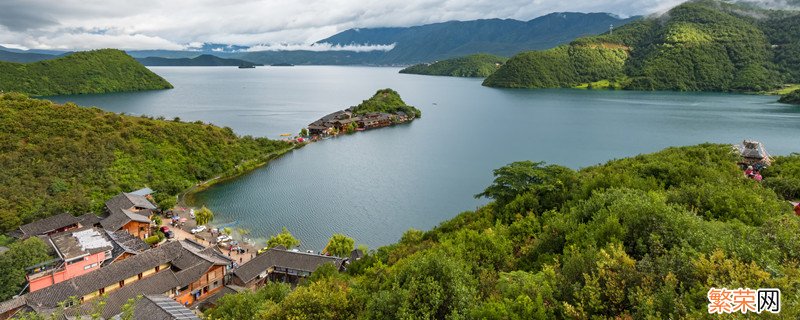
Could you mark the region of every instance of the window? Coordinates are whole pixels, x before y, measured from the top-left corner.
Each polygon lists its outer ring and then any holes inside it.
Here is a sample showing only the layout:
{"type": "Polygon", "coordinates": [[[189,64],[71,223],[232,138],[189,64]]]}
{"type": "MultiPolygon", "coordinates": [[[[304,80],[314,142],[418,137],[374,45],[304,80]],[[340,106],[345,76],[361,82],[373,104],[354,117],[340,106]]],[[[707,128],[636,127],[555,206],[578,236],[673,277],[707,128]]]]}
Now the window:
{"type": "Polygon", "coordinates": [[[122,287],[124,286],[124,280],[120,280],[122,281],[119,281],[119,286],[122,287]]]}
{"type": "Polygon", "coordinates": [[[101,295],[105,293],[105,288],[100,288],[99,290],[99,294],[101,295]]]}
{"type": "Polygon", "coordinates": [[[143,276],[143,274],[141,273],[138,274],[138,279],[141,280],[143,276]]]}

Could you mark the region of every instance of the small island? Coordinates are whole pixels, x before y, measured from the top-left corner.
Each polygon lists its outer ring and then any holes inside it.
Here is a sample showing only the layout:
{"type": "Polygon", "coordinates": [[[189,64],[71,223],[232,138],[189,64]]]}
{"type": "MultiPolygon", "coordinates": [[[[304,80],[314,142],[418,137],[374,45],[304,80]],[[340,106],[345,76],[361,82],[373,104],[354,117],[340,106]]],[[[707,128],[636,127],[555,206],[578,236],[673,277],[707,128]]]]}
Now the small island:
{"type": "Polygon", "coordinates": [[[329,114],[312,123],[303,131],[301,135],[310,137],[314,140],[337,135],[341,133],[351,133],[409,122],[422,116],[420,110],[405,103],[396,91],[387,88],[378,90],[374,96],[358,105],[329,114]]]}
{"type": "Polygon", "coordinates": [[[414,65],[401,70],[399,73],[410,74],[445,76],[462,77],[487,77],[492,74],[505,63],[508,59],[503,57],[487,54],[476,54],[472,55],[443,60],[432,63],[426,63],[414,65]]]}
{"type": "Polygon", "coordinates": [[[779,100],[779,102],[784,103],[791,104],[800,105],[800,89],[791,92],[787,94],[782,96],[779,100]]]}

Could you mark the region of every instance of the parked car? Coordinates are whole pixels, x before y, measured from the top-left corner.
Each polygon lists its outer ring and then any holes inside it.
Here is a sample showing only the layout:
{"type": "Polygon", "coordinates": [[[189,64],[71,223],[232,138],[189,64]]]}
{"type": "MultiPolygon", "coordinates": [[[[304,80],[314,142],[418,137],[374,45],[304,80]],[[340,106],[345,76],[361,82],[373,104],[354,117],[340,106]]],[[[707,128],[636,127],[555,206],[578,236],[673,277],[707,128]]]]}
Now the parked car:
{"type": "Polygon", "coordinates": [[[194,234],[202,232],[206,230],[206,227],[202,225],[200,226],[198,226],[190,230],[191,233],[194,234]]]}
{"type": "Polygon", "coordinates": [[[257,252],[257,254],[261,254],[267,252],[270,248],[268,247],[264,247],[260,249],[257,252]]]}
{"type": "Polygon", "coordinates": [[[162,226],[160,229],[161,232],[166,234],[166,233],[170,231],[169,227],[167,226],[162,226]]]}
{"type": "Polygon", "coordinates": [[[222,235],[216,238],[217,242],[226,242],[231,240],[233,239],[229,236],[225,235],[222,235]]]}
{"type": "Polygon", "coordinates": [[[193,207],[191,210],[190,208],[190,217],[191,219],[195,219],[195,215],[193,207]]]}
{"type": "Polygon", "coordinates": [[[174,238],[174,232],[172,231],[168,231],[164,232],[165,236],[167,239],[171,239],[174,238]]]}
{"type": "Polygon", "coordinates": [[[246,252],[246,249],[243,248],[239,246],[237,246],[233,248],[233,251],[238,252],[236,253],[242,254],[246,252]]]}

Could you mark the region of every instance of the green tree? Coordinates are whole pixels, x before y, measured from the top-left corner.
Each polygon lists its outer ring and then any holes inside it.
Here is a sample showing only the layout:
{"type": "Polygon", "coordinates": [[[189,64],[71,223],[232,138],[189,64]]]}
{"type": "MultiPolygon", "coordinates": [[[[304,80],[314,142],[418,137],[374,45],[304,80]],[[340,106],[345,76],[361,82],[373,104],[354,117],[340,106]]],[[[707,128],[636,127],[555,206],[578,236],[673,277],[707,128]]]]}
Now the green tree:
{"type": "Polygon", "coordinates": [[[235,294],[227,294],[219,299],[216,307],[205,313],[208,319],[227,320],[256,319],[265,314],[269,313],[291,292],[291,288],[288,284],[273,282],[267,282],[265,286],[254,292],[250,291],[246,291],[235,294]]]}
{"type": "Polygon", "coordinates": [[[13,296],[21,293],[22,288],[26,282],[26,268],[53,259],[47,254],[49,247],[42,240],[36,237],[32,237],[22,241],[16,242],[10,245],[8,251],[0,255],[0,270],[4,270],[0,276],[0,300],[6,301],[13,296]]]}
{"type": "Polygon", "coordinates": [[[308,134],[308,129],[306,128],[302,128],[300,131],[299,135],[302,137],[307,137],[309,133],[308,134]]]}
{"type": "Polygon", "coordinates": [[[214,217],[214,216],[213,212],[209,209],[207,207],[203,206],[203,207],[195,212],[195,216],[196,224],[199,225],[205,225],[213,221],[214,217]]]}
{"type": "Polygon", "coordinates": [[[347,257],[352,251],[354,249],[355,241],[351,238],[343,234],[334,234],[330,239],[324,250],[324,252],[328,253],[334,256],[343,257],[347,257]]]}
{"type": "Polygon", "coordinates": [[[291,234],[286,227],[283,227],[281,232],[273,236],[268,239],[266,244],[268,248],[272,248],[280,245],[286,248],[286,249],[290,249],[299,245],[300,241],[291,234]]]}

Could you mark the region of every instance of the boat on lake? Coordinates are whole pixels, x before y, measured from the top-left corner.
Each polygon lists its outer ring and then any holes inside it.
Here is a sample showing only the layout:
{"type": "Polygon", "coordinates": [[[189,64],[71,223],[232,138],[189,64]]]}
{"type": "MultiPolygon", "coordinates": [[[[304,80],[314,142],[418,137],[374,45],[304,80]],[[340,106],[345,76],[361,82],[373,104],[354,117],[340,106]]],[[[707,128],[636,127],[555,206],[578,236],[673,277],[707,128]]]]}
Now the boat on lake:
{"type": "Polygon", "coordinates": [[[238,68],[241,69],[251,68],[255,68],[255,65],[239,65],[238,68]]]}

